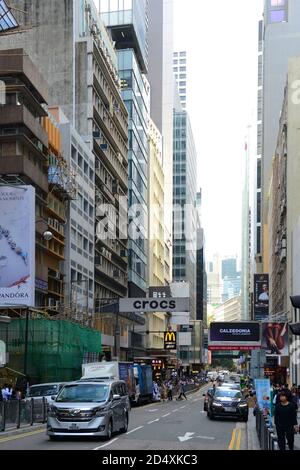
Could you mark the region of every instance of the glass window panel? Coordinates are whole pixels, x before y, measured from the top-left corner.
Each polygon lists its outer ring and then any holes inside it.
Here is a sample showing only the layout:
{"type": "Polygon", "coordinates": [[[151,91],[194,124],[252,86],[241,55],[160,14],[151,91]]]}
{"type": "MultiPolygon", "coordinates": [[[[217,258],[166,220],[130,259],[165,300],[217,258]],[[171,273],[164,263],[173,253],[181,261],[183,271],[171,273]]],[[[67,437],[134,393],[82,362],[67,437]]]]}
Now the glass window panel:
{"type": "Polygon", "coordinates": [[[105,13],[109,12],[109,0],[100,0],[99,5],[99,9],[101,13],[105,13]]]}
{"type": "Polygon", "coordinates": [[[270,12],[270,22],[273,23],[278,23],[286,21],[286,11],[284,10],[274,10],[270,12]]]}
{"type": "Polygon", "coordinates": [[[286,0],[271,0],[271,6],[274,7],[278,7],[285,6],[286,2],[286,0]]]}
{"type": "Polygon", "coordinates": [[[131,10],[132,8],[132,0],[124,0],[124,10],[131,10]]]}
{"type": "Polygon", "coordinates": [[[117,12],[119,8],[119,4],[118,0],[110,0],[110,11],[115,12],[116,10],[117,12]]]}

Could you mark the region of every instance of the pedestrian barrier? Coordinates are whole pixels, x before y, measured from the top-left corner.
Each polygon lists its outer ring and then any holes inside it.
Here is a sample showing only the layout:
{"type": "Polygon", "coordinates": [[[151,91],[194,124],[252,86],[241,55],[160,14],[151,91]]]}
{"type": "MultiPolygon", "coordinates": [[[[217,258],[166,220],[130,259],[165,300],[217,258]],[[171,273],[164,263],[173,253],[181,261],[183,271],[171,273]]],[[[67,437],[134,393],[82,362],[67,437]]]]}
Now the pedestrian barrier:
{"type": "Polygon", "coordinates": [[[0,402],[0,433],[9,430],[18,429],[25,426],[32,425],[35,423],[46,423],[47,418],[48,406],[47,400],[43,396],[39,399],[23,400],[11,400],[0,402]]]}
{"type": "Polygon", "coordinates": [[[264,416],[261,410],[256,410],[256,428],[258,437],[260,444],[261,450],[278,450],[278,443],[277,438],[274,427],[270,423],[268,417],[264,416]]]}

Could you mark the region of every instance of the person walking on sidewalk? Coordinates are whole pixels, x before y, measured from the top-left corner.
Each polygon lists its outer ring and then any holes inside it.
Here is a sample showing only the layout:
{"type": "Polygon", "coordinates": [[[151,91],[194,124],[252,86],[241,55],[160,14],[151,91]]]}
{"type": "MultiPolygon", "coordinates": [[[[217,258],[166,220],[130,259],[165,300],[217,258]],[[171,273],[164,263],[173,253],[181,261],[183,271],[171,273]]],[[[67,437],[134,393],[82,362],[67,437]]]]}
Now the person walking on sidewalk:
{"type": "Polygon", "coordinates": [[[173,400],[173,385],[171,381],[170,381],[168,385],[168,400],[171,401],[173,400]]]}
{"type": "Polygon", "coordinates": [[[297,411],[295,405],[289,399],[288,393],[282,390],[279,395],[275,408],[274,416],[275,420],[276,429],[278,438],[278,445],[280,450],[286,450],[286,439],[288,443],[289,450],[294,450],[294,434],[298,432],[297,411]]]}
{"type": "Polygon", "coordinates": [[[180,384],[179,390],[179,394],[177,400],[181,400],[182,399],[182,395],[187,401],[187,398],[185,392],[185,385],[183,381],[181,381],[180,384]]]}

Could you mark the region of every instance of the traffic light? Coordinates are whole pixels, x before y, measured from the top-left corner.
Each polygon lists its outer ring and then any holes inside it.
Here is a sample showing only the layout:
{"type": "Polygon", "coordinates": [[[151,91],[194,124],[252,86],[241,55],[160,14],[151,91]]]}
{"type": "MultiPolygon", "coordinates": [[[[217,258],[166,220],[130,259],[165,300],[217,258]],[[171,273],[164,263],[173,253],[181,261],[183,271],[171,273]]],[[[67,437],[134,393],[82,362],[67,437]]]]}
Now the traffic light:
{"type": "Polygon", "coordinates": [[[293,324],[289,324],[291,330],[293,334],[293,335],[300,336],[300,323],[291,323],[293,324]]]}

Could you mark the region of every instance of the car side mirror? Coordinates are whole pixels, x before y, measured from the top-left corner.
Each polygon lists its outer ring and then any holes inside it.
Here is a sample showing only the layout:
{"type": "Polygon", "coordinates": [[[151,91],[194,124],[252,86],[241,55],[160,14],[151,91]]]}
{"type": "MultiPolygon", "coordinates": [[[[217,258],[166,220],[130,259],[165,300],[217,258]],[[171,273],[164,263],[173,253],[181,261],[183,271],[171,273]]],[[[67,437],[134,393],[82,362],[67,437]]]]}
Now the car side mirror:
{"type": "Polygon", "coordinates": [[[118,394],[114,394],[113,397],[113,401],[117,401],[121,399],[121,396],[118,394]]]}
{"type": "Polygon", "coordinates": [[[55,401],[56,399],[56,395],[52,395],[51,398],[51,400],[55,401]]]}
{"type": "Polygon", "coordinates": [[[205,394],[201,395],[204,397],[207,395],[205,394]]]}

